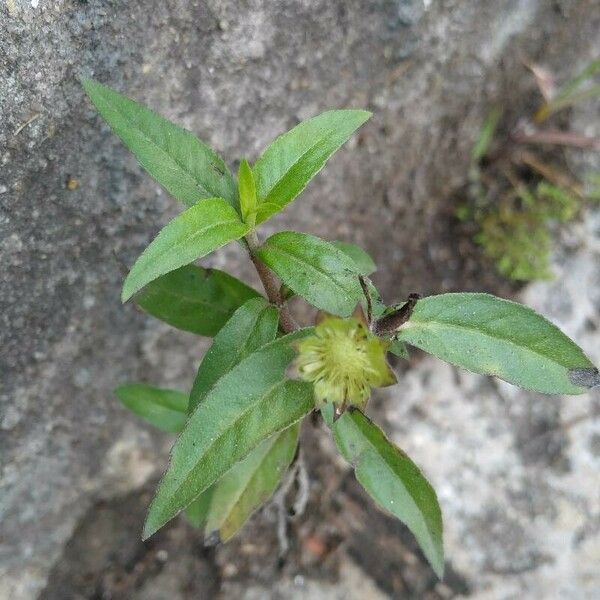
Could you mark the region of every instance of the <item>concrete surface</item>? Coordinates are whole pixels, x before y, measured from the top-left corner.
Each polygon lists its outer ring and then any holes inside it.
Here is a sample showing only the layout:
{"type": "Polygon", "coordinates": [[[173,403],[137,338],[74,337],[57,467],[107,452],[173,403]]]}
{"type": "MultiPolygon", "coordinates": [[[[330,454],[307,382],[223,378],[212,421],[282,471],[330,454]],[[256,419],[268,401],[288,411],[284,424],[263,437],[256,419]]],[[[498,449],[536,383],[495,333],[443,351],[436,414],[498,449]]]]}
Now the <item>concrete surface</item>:
{"type": "MultiPolygon", "coordinates": [[[[121,262],[129,264],[177,209],[102,123],[84,97],[76,77],[88,74],[144,102],[195,132],[233,162],[242,155],[254,159],[269,139],[302,119],[331,107],[352,106],[373,109],[375,117],[311,185],[302,198],[264,229],[293,228],[363,244],[381,264],[377,282],[388,300],[452,289],[482,289],[506,293],[512,289],[499,279],[467,240],[454,237],[449,199],[465,182],[469,152],[483,115],[497,102],[516,114],[536,104],[535,88],[521,60],[541,61],[564,77],[599,53],[600,6],[597,0],[512,1],[405,0],[163,1],[3,0],[0,13],[0,598],[242,598],[287,598],[350,597],[358,578],[366,588],[360,598],[402,597],[547,598],[591,598],[600,595],[598,502],[599,430],[591,418],[563,430],[558,425],[597,409],[598,393],[575,399],[535,398],[426,360],[407,375],[395,401],[373,403],[376,414],[387,417],[387,429],[424,467],[439,490],[447,522],[448,585],[435,583],[419,555],[393,547],[394,572],[381,572],[360,555],[360,546],[382,550],[374,535],[379,517],[355,502],[369,524],[365,531],[349,533],[327,564],[289,562],[282,572],[270,558],[276,547],[267,510],[233,546],[210,552],[180,523],[149,547],[135,538],[148,494],[165,461],[170,440],[154,433],[122,410],[110,392],[119,381],[142,380],[186,389],[207,343],[174,331],[120,303],[121,262]],[[258,528],[265,539],[263,556],[250,543],[258,528]]],[[[528,287],[524,298],[560,322],[598,359],[597,329],[599,309],[598,230],[597,224],[572,233],[576,242],[564,257],[556,283],[528,287]]],[[[257,281],[235,246],[212,256],[205,264],[225,266],[251,283],[257,281]]],[[[319,458],[311,458],[314,495],[320,494],[319,458]]],[[[305,527],[317,527],[312,511],[305,527]]]]}

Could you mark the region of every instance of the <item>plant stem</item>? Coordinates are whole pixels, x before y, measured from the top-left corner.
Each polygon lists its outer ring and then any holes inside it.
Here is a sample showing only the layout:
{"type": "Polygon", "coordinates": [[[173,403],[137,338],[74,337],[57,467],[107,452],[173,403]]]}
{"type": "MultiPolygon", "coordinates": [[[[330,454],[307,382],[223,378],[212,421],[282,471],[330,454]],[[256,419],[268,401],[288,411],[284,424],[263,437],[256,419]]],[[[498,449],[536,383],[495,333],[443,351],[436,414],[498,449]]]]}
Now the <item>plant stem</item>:
{"type": "Polygon", "coordinates": [[[572,179],[565,173],[554,167],[539,160],[535,155],[523,150],[515,155],[516,160],[525,164],[553,184],[571,191],[581,198],[585,196],[581,185],[576,181],[572,179]]]}
{"type": "Polygon", "coordinates": [[[299,329],[291,314],[288,307],[282,297],[280,291],[280,286],[275,276],[270,270],[256,255],[255,251],[259,244],[258,236],[254,230],[246,237],[250,259],[255,267],[267,295],[268,300],[279,308],[280,314],[280,324],[282,329],[286,334],[299,329]]]}
{"type": "Polygon", "coordinates": [[[600,139],[586,136],[574,132],[557,130],[535,130],[531,132],[526,132],[522,130],[518,130],[512,134],[512,138],[515,143],[520,144],[551,145],[557,145],[596,150],[600,150],[600,139]]]}

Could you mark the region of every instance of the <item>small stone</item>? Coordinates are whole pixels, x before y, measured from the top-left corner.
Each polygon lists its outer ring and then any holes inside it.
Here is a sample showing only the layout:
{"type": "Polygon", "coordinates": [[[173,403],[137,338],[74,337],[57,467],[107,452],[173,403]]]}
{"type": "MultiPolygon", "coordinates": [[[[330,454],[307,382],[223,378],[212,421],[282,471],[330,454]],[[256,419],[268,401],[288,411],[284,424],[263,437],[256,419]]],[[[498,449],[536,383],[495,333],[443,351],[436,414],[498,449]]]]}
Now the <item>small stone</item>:
{"type": "Polygon", "coordinates": [[[232,563],[228,563],[223,567],[223,571],[222,574],[224,578],[231,578],[236,576],[238,572],[238,569],[236,565],[232,563]]]}
{"type": "Polygon", "coordinates": [[[68,174],[65,184],[66,189],[70,191],[74,191],[78,189],[80,185],[80,184],[79,180],[75,178],[68,174]]]}
{"type": "Polygon", "coordinates": [[[163,549],[161,549],[157,551],[156,555],[156,559],[160,562],[165,563],[168,559],[169,556],[167,551],[163,549]]]}

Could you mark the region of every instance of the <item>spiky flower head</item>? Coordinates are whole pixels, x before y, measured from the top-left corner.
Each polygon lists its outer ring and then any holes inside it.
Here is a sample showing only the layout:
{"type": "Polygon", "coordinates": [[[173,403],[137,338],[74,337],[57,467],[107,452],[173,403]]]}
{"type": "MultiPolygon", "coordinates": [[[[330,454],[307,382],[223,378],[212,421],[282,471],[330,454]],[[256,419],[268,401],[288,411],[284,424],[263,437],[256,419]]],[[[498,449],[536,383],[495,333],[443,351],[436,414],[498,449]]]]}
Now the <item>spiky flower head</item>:
{"type": "Polygon", "coordinates": [[[329,316],[315,327],[315,334],[300,341],[297,364],[300,375],[303,379],[313,383],[317,405],[332,401],[341,412],[348,406],[364,408],[370,395],[370,388],[391,385],[396,382],[396,378],[385,358],[388,342],[372,334],[364,322],[356,318],[343,319],[329,316]]]}

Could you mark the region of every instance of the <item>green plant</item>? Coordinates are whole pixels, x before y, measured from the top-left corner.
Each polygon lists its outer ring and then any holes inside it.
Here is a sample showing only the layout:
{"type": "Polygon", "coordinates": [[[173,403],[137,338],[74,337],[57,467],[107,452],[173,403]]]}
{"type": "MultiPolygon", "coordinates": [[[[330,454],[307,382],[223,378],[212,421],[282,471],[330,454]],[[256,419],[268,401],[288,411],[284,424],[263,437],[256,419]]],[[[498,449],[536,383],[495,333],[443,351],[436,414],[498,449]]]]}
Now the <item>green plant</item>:
{"type": "Polygon", "coordinates": [[[318,409],[331,430],[338,449],[354,468],[356,477],[378,506],[405,522],[439,577],[443,571],[442,517],[435,492],[416,465],[362,413],[373,387],[391,385],[397,380],[385,357],[388,351],[405,357],[407,343],[472,372],[493,375],[528,389],[549,393],[579,394],[600,382],[598,371],[580,349],[557,328],[526,306],[481,293],[454,293],[421,298],[411,294],[405,303],[386,308],[368,276],[376,268],[371,258],[356,245],[327,241],[302,233],[284,230],[261,242],[256,228],[295,199],[326,161],[371,115],[363,110],[329,111],[302,123],[275,140],[252,167],[242,159],[237,183],[223,160],[192,135],[135,102],[94,81],[86,80],[83,85],[98,110],[151,175],[187,207],[161,231],[137,260],[123,284],[123,302],[133,297],[142,309],[176,327],[215,339],[201,362],[190,394],[139,384],[121,385],[115,392],[126,407],[160,429],[179,434],[172,448],[171,460],[150,507],[143,532],[146,539],[182,511],[213,540],[228,540],[277,488],[296,454],[302,418],[318,409]],[[266,291],[266,298],[228,274],[192,265],[193,261],[234,240],[241,243],[256,268],[266,291]],[[297,327],[287,302],[294,294],[326,313],[315,326],[297,327]]]}
{"type": "Polygon", "coordinates": [[[498,272],[511,279],[525,281],[551,278],[550,257],[554,233],[558,225],[570,222],[577,218],[585,204],[598,199],[598,174],[590,173],[584,185],[574,179],[563,166],[551,163],[542,153],[525,149],[526,146],[568,145],[581,149],[600,149],[600,141],[568,131],[540,127],[553,115],[582,101],[600,95],[600,85],[583,85],[600,71],[600,58],[591,62],[575,77],[557,90],[551,75],[536,65],[530,65],[545,101],[530,119],[522,119],[516,127],[508,125],[511,132],[507,139],[498,141],[497,130],[503,119],[503,112],[497,108],[490,112],[484,122],[472,151],[467,200],[458,206],[456,214],[461,221],[474,221],[478,229],[474,239],[495,263],[498,272]]]}
{"type": "Polygon", "coordinates": [[[584,100],[596,97],[600,95],[600,84],[593,84],[583,85],[600,72],[600,57],[593,60],[585,66],[583,70],[556,91],[552,76],[546,73],[545,81],[551,83],[545,87],[541,81],[539,68],[532,68],[535,76],[537,72],[537,78],[541,92],[544,97],[544,101],[534,115],[534,119],[537,123],[541,123],[551,116],[559,111],[572,106],[584,100]]]}

